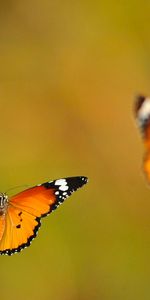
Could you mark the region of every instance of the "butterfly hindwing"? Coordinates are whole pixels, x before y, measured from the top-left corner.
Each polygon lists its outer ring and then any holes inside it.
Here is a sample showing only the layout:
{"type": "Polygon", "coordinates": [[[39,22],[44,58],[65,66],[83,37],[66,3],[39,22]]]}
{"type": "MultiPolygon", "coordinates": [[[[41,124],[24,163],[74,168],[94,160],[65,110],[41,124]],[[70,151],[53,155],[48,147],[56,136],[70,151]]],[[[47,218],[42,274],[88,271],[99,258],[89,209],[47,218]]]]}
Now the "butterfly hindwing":
{"type": "Polygon", "coordinates": [[[31,242],[37,234],[39,228],[41,224],[39,220],[47,215],[55,209],[68,197],[75,191],[82,186],[87,183],[87,178],[82,176],[78,177],[72,177],[51,181],[28,189],[10,198],[7,211],[4,221],[0,215],[0,226],[2,221],[5,226],[3,228],[0,240],[0,254],[5,254],[10,255],[14,253],[19,252],[24,248],[30,245],[31,242]]]}
{"type": "Polygon", "coordinates": [[[20,252],[21,250],[22,249],[30,245],[30,243],[34,237],[35,237],[40,226],[40,219],[24,211],[10,205],[8,208],[8,210],[5,221],[5,230],[2,238],[0,242],[0,254],[6,254],[10,255],[16,252],[20,252]]]}

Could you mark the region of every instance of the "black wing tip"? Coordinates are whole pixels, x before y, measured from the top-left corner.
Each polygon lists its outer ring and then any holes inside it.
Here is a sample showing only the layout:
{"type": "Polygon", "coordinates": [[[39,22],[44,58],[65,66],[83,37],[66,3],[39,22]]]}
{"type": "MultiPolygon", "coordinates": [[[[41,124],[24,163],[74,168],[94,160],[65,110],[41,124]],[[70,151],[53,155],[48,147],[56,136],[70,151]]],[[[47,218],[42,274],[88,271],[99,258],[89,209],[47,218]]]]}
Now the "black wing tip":
{"type": "Polygon", "coordinates": [[[16,248],[3,250],[4,251],[0,251],[0,255],[6,255],[10,256],[14,254],[18,253],[24,249],[25,248],[29,247],[32,241],[37,235],[39,229],[41,225],[41,222],[39,217],[37,217],[36,220],[38,224],[35,227],[33,233],[33,235],[28,238],[26,243],[24,243],[16,248]]]}
{"type": "Polygon", "coordinates": [[[64,178],[54,181],[54,187],[57,188],[55,191],[56,198],[56,202],[51,206],[51,212],[58,208],[58,206],[64,202],[67,198],[71,196],[71,194],[80,188],[88,182],[88,178],[84,176],[75,176],[77,177],[72,177],[64,178]],[[58,182],[65,182],[65,184],[64,188],[67,188],[64,190],[60,185],[59,187],[58,182]]]}
{"type": "Polygon", "coordinates": [[[71,177],[67,177],[63,179],[70,180],[74,180],[75,182],[75,180],[83,182],[83,184],[86,184],[88,181],[88,177],[86,176],[75,176],[71,177]]]}
{"type": "Polygon", "coordinates": [[[64,178],[66,181],[68,185],[70,190],[76,191],[77,189],[82,187],[84,185],[88,183],[88,177],[84,176],[76,176],[72,177],[64,178]]]}
{"type": "Polygon", "coordinates": [[[88,178],[85,176],[75,176],[71,177],[62,177],[62,178],[47,182],[46,182],[41,185],[48,189],[51,188],[57,188],[55,187],[61,185],[61,181],[66,181],[69,187],[72,186],[73,188],[73,186],[77,188],[80,188],[81,187],[88,182],[88,178]]]}
{"type": "Polygon", "coordinates": [[[89,180],[88,177],[84,176],[80,176],[79,178],[80,178],[82,185],[83,185],[87,184],[89,180]]]}
{"type": "Polygon", "coordinates": [[[86,184],[88,181],[88,177],[86,176],[77,176],[81,178],[81,180],[85,181],[86,184]]]}
{"type": "Polygon", "coordinates": [[[65,179],[68,180],[73,180],[79,182],[83,183],[81,184],[83,185],[87,183],[88,181],[88,177],[84,176],[75,176],[73,177],[69,177],[65,179]]]}

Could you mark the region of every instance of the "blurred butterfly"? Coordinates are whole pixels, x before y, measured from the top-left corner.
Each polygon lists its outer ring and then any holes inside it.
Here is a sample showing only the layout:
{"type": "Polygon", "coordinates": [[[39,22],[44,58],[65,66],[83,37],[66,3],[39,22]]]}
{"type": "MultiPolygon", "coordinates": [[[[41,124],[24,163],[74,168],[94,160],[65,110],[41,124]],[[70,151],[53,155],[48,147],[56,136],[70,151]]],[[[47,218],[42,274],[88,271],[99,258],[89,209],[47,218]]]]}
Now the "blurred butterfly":
{"type": "Polygon", "coordinates": [[[138,124],[140,128],[143,138],[146,151],[144,158],[144,162],[143,165],[144,171],[149,182],[150,182],[150,98],[146,97],[142,95],[139,95],[136,100],[135,107],[135,112],[138,124]]]}
{"type": "Polygon", "coordinates": [[[55,180],[53,181],[47,182],[25,190],[9,198],[5,193],[0,193],[0,255],[6,254],[7,255],[11,255],[22,250],[30,245],[31,241],[36,237],[38,230],[41,224],[41,219],[49,214],[59,206],[68,197],[75,191],[82,186],[87,183],[87,178],[82,176],[78,177],[73,177],[55,180]]]}

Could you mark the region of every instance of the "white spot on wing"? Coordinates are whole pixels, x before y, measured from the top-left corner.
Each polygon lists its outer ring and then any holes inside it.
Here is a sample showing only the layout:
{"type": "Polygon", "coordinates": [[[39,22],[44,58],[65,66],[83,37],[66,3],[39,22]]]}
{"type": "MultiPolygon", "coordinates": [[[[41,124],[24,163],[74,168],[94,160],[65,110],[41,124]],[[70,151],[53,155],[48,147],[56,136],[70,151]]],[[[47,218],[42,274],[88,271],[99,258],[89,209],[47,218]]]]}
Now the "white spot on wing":
{"type": "Polygon", "coordinates": [[[55,183],[56,186],[59,186],[59,190],[62,191],[66,191],[70,188],[67,186],[67,182],[66,179],[58,179],[60,180],[56,180],[55,183]]]}
{"type": "Polygon", "coordinates": [[[64,191],[66,191],[70,188],[66,185],[63,185],[59,187],[59,190],[64,191]]]}
{"type": "Polygon", "coordinates": [[[141,123],[150,117],[150,98],[146,98],[141,107],[139,110],[138,115],[139,121],[141,126],[141,123]]]}
{"type": "Polygon", "coordinates": [[[60,179],[55,181],[55,185],[59,185],[57,186],[61,185],[59,186],[63,185],[66,185],[67,184],[66,179],[60,179]]]}

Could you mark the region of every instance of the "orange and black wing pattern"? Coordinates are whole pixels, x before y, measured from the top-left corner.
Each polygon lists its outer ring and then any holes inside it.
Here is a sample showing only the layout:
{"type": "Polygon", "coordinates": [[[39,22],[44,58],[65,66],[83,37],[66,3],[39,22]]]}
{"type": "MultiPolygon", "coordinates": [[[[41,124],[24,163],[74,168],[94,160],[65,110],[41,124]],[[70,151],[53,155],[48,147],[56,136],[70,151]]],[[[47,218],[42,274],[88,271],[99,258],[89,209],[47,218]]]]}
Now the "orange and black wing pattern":
{"type": "Polygon", "coordinates": [[[145,152],[143,165],[144,173],[145,173],[148,180],[150,183],[150,98],[140,95],[139,95],[136,100],[135,107],[135,113],[137,121],[138,124],[141,131],[145,147],[146,152],[145,152]]]}
{"type": "Polygon", "coordinates": [[[54,210],[61,204],[75,191],[82,186],[87,183],[87,177],[81,176],[76,177],[72,177],[60,179],[48,182],[42,184],[28,189],[21,192],[14,196],[9,199],[8,206],[7,210],[5,214],[0,216],[0,255],[6,254],[7,255],[11,255],[22,250],[30,245],[31,241],[36,237],[38,230],[41,224],[41,219],[49,214],[54,210]]]}

